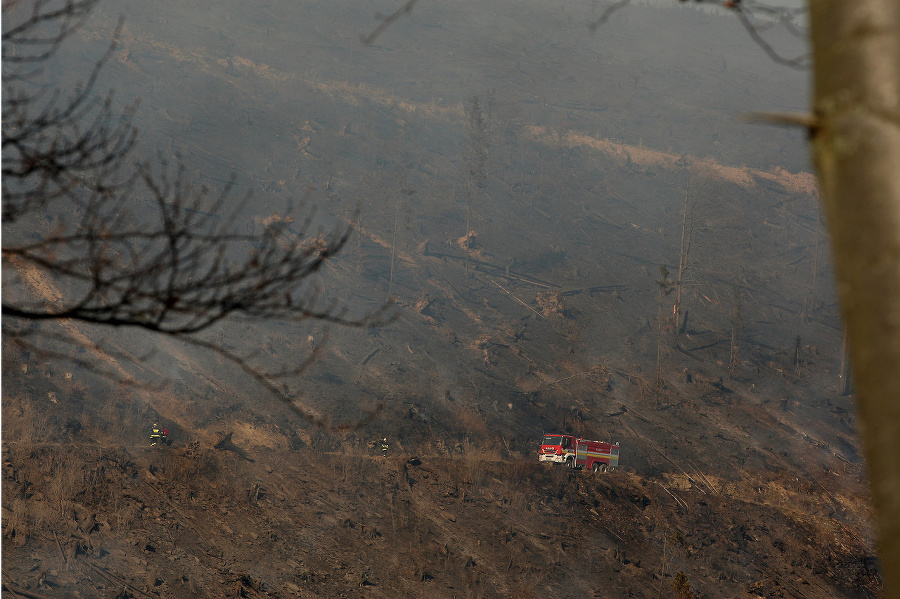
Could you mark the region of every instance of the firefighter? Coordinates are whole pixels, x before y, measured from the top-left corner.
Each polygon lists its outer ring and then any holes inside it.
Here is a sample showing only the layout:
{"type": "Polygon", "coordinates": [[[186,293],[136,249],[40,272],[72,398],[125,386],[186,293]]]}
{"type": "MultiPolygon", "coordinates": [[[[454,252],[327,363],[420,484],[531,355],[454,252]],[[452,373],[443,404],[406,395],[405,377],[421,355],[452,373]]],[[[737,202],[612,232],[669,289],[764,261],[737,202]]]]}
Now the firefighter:
{"type": "Polygon", "coordinates": [[[169,445],[168,433],[168,429],[164,428],[165,429],[162,429],[161,437],[161,441],[163,445],[169,445]]]}
{"type": "Polygon", "coordinates": [[[158,423],[154,423],[152,429],[150,437],[150,446],[156,446],[161,440],[161,432],[158,423]]]}
{"type": "Polygon", "coordinates": [[[389,446],[385,437],[384,437],[381,443],[381,448],[383,457],[386,457],[387,455],[388,450],[389,446]]]}

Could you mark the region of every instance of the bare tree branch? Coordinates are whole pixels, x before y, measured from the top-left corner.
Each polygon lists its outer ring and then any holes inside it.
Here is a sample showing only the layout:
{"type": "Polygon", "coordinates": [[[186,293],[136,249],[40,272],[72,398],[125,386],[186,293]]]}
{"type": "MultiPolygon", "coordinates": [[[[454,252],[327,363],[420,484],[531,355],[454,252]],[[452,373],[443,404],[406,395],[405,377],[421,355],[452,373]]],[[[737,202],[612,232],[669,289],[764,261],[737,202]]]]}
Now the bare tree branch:
{"type": "MultiPolygon", "coordinates": [[[[67,0],[63,3],[46,0],[33,1],[31,14],[3,32],[3,48],[2,57],[5,62],[19,63],[26,62],[32,63],[43,62],[53,56],[68,37],[83,26],[98,0],[67,0]]],[[[3,12],[8,13],[18,8],[21,3],[15,0],[3,1],[3,12]]]]}
{"type": "Polygon", "coordinates": [[[770,59],[779,64],[800,70],[805,70],[811,68],[811,56],[807,53],[791,58],[786,57],[775,50],[773,46],[766,41],[761,34],[757,25],[753,23],[747,10],[743,8],[740,3],[733,3],[733,9],[737,16],[739,21],[745,29],[750,37],[767,55],[770,59]]]}
{"type": "Polygon", "coordinates": [[[606,8],[599,18],[589,24],[589,30],[593,33],[600,27],[607,22],[610,17],[618,10],[630,4],[630,0],[618,0],[606,8]]]}
{"type": "MultiPolygon", "coordinates": [[[[278,396],[284,397],[271,380],[300,372],[296,368],[274,374],[249,356],[232,353],[196,335],[227,319],[315,321],[358,327],[380,324],[390,319],[388,304],[355,316],[336,300],[329,300],[309,282],[328,260],[343,249],[353,231],[353,225],[341,225],[328,232],[314,228],[310,192],[286,207],[285,216],[269,215],[247,234],[249,193],[243,199],[232,199],[233,179],[217,194],[195,183],[178,157],[173,165],[161,157],[157,166],[133,158],[139,132],[132,124],[137,102],[116,113],[113,92],[97,96],[97,79],[116,48],[114,40],[95,63],[85,81],[68,94],[43,76],[43,67],[85,21],[98,0],[34,0],[3,5],[3,111],[2,154],[4,235],[1,246],[4,271],[3,316],[24,322],[54,321],[141,329],[170,336],[223,355],[278,396]]],[[[116,39],[123,26],[121,19],[112,38],[116,39]]]]}
{"type": "Polygon", "coordinates": [[[377,417],[383,409],[383,405],[379,403],[376,409],[368,414],[362,419],[335,424],[328,418],[317,414],[301,404],[288,392],[286,387],[277,385],[277,379],[282,378],[299,376],[313,363],[323,350],[325,341],[319,343],[298,366],[275,373],[262,373],[245,358],[218,345],[201,339],[185,336],[182,340],[191,345],[206,349],[219,355],[238,367],[268,390],[271,394],[280,399],[290,410],[303,419],[316,427],[336,432],[354,430],[362,427],[377,417]]]}
{"type": "MultiPolygon", "coordinates": [[[[809,34],[797,25],[797,20],[807,12],[805,8],[788,8],[747,0],[692,0],[696,4],[709,4],[723,7],[734,12],[754,42],[776,63],[803,70],[811,67],[811,56],[805,54],[791,58],[783,56],[763,37],[762,32],[767,26],[752,20],[754,15],[762,15],[770,22],[781,26],[795,37],[806,39],[809,34]]],[[[589,31],[595,32],[608,21],[615,12],[629,5],[632,0],[618,0],[607,6],[599,18],[589,23],[589,31]]],[[[690,0],[678,0],[683,3],[690,0]]]]}
{"type": "Polygon", "coordinates": [[[388,27],[404,15],[410,13],[418,0],[407,0],[404,4],[393,13],[381,16],[381,21],[369,35],[361,38],[362,43],[367,46],[372,44],[388,27]]]}

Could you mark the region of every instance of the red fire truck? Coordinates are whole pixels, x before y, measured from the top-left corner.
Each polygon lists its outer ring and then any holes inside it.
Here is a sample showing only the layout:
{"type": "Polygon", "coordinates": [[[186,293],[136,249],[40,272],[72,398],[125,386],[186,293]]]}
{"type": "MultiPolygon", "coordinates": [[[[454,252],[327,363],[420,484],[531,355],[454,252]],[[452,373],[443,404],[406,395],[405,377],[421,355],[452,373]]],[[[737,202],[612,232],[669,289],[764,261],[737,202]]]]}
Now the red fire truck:
{"type": "Polygon", "coordinates": [[[619,443],[614,444],[578,438],[571,435],[559,434],[548,434],[543,437],[538,461],[545,462],[562,463],[571,468],[587,468],[597,472],[603,472],[608,469],[617,467],[619,459],[619,443]]]}

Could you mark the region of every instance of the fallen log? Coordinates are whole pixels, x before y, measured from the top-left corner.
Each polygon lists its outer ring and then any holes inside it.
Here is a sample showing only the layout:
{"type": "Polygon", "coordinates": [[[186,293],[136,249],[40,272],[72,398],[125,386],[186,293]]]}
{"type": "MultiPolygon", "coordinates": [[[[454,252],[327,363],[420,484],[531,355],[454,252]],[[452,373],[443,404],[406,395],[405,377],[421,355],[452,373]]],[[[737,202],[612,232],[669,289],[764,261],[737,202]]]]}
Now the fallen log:
{"type": "Polygon", "coordinates": [[[585,293],[593,293],[597,292],[614,293],[614,292],[627,290],[630,286],[626,285],[599,285],[597,286],[578,288],[560,292],[560,295],[568,297],[585,293]]]}
{"type": "MultiPolygon", "coordinates": [[[[520,272],[511,270],[504,266],[497,265],[470,257],[468,257],[468,263],[477,269],[497,277],[501,277],[510,280],[514,280],[546,288],[558,288],[559,286],[550,282],[542,280],[520,272]]],[[[466,257],[443,252],[438,252],[431,250],[429,244],[426,243],[422,249],[423,255],[432,257],[457,260],[460,261],[467,261],[466,257]]]]}

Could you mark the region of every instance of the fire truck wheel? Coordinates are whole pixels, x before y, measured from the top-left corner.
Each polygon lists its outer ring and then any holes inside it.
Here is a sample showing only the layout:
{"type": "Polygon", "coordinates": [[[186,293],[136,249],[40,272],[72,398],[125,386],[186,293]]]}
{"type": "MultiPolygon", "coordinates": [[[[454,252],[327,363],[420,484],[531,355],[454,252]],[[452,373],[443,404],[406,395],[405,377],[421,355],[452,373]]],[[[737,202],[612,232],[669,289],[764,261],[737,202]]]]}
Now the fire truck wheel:
{"type": "Polygon", "coordinates": [[[600,470],[600,465],[598,462],[594,462],[592,469],[593,472],[596,473],[600,470]]]}
{"type": "Polygon", "coordinates": [[[600,471],[604,473],[607,472],[608,468],[608,465],[604,463],[600,465],[600,471]]]}
{"type": "Polygon", "coordinates": [[[575,461],[571,458],[566,461],[566,465],[571,469],[575,469],[575,461]]]}

